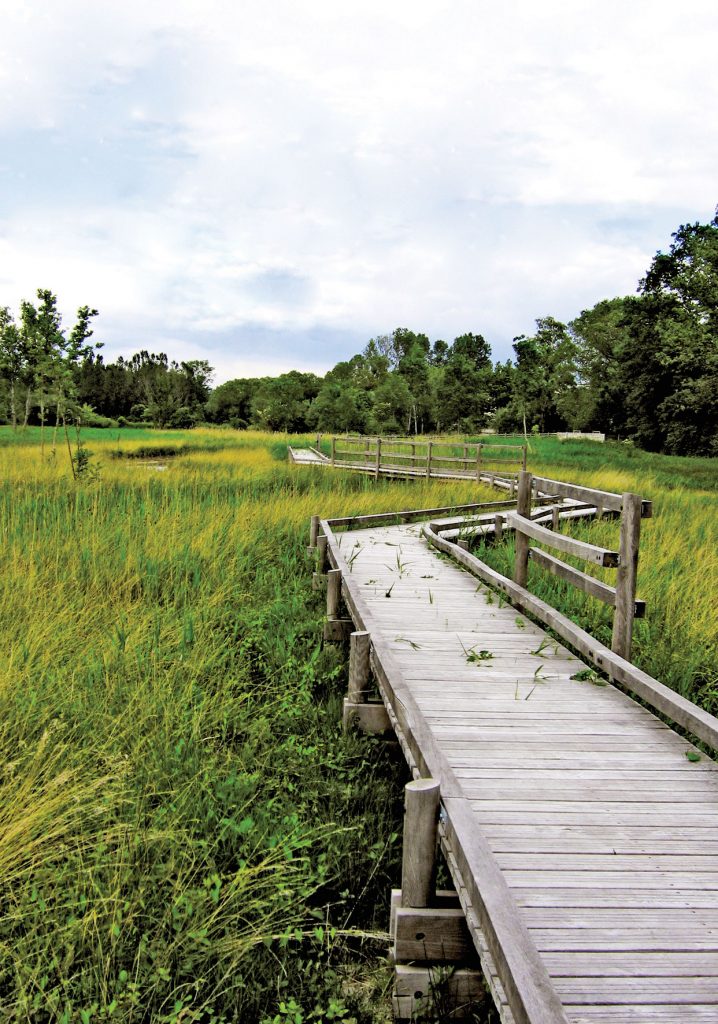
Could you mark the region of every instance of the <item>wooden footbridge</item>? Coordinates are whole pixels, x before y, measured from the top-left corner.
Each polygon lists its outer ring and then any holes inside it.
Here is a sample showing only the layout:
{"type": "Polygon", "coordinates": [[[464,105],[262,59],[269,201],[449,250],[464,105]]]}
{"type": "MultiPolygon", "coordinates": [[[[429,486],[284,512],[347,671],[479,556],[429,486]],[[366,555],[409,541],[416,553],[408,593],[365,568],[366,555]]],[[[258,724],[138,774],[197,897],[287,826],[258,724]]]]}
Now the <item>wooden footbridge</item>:
{"type": "Polygon", "coordinates": [[[403,1020],[427,1009],[440,990],[450,997],[453,1016],[460,1016],[481,987],[478,963],[504,1024],[692,1024],[718,1021],[718,770],[704,748],[718,748],[718,721],[635,667],[630,660],[632,620],[645,609],[635,598],[639,529],[652,507],[635,494],[615,495],[520,473],[516,501],[377,516],[312,521],[310,545],[317,555],[316,585],[327,587],[326,640],[350,643],[345,723],[372,731],[394,730],[415,780],[407,788],[402,887],[393,897],[391,929],[396,969],[394,1011],[403,1020]],[[526,567],[530,560],[615,607],[613,649],[604,646],[526,589],[526,567]],[[516,566],[513,580],[499,575],[469,550],[474,538],[516,531],[516,566]],[[613,552],[575,539],[569,530],[573,517],[614,516],[620,523],[620,545],[613,552]],[[615,589],[546,552],[544,547],[618,570],[615,589]],[[455,890],[435,891],[436,845],[442,852],[455,890]]]}
{"type": "Polygon", "coordinates": [[[493,483],[504,481],[507,474],[514,477],[519,469],[526,469],[527,445],[517,445],[458,442],[454,440],[388,438],[377,436],[331,436],[328,440],[330,455],[321,450],[319,434],[315,446],[303,448],[289,448],[289,458],[294,463],[365,473],[377,478],[381,476],[394,478],[463,479],[493,483]]]}

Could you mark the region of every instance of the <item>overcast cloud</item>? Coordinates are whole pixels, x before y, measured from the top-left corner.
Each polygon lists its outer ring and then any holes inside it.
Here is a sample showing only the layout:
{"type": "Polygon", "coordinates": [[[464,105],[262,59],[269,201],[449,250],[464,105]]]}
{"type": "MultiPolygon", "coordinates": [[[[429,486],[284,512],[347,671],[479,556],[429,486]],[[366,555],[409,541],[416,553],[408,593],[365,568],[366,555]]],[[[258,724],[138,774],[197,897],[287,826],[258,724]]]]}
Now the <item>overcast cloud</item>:
{"type": "Polygon", "coordinates": [[[95,0],[0,0],[0,305],[16,306],[41,286],[57,292],[68,323],[76,306],[87,303],[101,310],[95,333],[110,359],[144,348],[179,358],[207,358],[217,369],[216,381],[295,368],[323,371],[362,348],[370,337],[401,325],[449,340],[467,330],[484,333],[500,360],[511,356],[511,339],[547,313],[567,320],[604,297],[632,293],[657,249],[666,249],[679,223],[711,219],[718,199],[716,19],[714,0],[589,0],[528,0],[432,2],[395,0],[234,0],[124,0],[122,5],[95,0]]]}

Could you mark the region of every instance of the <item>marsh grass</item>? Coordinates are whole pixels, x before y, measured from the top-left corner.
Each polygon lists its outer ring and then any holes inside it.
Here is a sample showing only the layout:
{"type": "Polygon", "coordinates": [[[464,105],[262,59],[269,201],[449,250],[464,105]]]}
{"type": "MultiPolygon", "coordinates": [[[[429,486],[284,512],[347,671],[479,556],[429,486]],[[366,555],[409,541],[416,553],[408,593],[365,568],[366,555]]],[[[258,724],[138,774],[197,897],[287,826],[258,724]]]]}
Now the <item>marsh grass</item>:
{"type": "MultiPolygon", "coordinates": [[[[310,515],[335,516],[491,500],[492,491],[468,482],[396,482],[286,465],[287,437],[229,431],[87,431],[82,439],[100,470],[98,479],[73,483],[65,458],[41,459],[35,433],[0,432],[0,792],[0,1019],[35,1024],[58,1021],[185,1022],[380,1020],[386,1015],[388,971],[383,962],[389,888],[399,879],[402,762],[379,743],[340,733],[345,671],[342,653],[321,645],[322,598],[310,589],[306,548],[310,515]],[[128,454],[150,446],[177,449],[161,474],[137,458],[113,458],[118,446],[128,454]]],[[[636,489],[655,502],[655,519],[645,523],[638,591],[649,603],[648,619],[637,627],[637,659],[672,685],[713,708],[716,690],[715,493],[706,486],[689,488],[680,465],[667,468],[634,457],[593,465],[594,456],[559,468],[546,448],[533,452],[533,468],[611,489],[636,489]]],[[[567,597],[558,586],[549,596],[597,631],[606,628],[605,609],[567,597]]],[[[614,524],[577,527],[599,543],[615,544],[614,524]]],[[[486,555],[508,566],[510,545],[486,555]]],[[[703,462],[687,474],[704,484],[709,475],[703,462]]]]}

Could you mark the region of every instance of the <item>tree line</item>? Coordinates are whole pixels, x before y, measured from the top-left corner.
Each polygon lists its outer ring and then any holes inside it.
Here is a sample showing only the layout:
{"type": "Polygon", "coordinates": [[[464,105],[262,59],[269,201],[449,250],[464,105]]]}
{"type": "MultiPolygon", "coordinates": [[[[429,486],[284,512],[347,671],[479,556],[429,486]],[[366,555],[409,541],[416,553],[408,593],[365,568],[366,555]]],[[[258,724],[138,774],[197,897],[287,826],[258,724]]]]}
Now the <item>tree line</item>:
{"type": "Polygon", "coordinates": [[[180,427],[206,422],[289,431],[349,431],[367,433],[477,432],[488,427],[501,432],[599,429],[613,436],[630,437],[642,448],[678,454],[718,455],[718,213],[708,224],[684,224],[673,234],[669,252],[656,254],[635,295],[605,299],[566,324],[550,316],[537,319],[534,333],[513,339],[514,359],[493,363],[489,342],[479,333],[465,333],[449,343],[402,327],[371,339],[360,354],[339,363],[323,377],[295,370],[277,377],[235,379],[210,389],[212,369],[206,361],[169,362],[166,355],[145,352],[106,365],[96,345],[88,343],[93,310],[83,306],[68,338],[62,333],[53,294],[39,290],[37,306],[24,302],[16,325],[8,309],[0,309],[0,369],[7,419],[14,424],[79,416],[180,427]]]}

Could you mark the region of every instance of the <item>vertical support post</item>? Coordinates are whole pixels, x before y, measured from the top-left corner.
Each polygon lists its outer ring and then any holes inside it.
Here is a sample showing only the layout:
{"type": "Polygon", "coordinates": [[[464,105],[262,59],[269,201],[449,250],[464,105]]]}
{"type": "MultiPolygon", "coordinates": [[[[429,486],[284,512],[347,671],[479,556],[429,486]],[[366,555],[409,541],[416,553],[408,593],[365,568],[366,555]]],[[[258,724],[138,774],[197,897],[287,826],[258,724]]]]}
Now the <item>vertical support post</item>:
{"type": "Polygon", "coordinates": [[[480,483],[481,473],[482,446],[481,441],[477,444],[476,467],[476,480],[477,484],[480,483]]]}
{"type": "Polygon", "coordinates": [[[330,569],[327,574],[327,606],[326,611],[327,619],[335,619],[339,617],[339,613],[341,593],[342,572],[338,569],[330,569]]]}
{"type": "Polygon", "coordinates": [[[560,520],[559,519],[560,509],[559,505],[552,505],[552,530],[556,533],[559,529],[560,520]]]}
{"type": "Polygon", "coordinates": [[[352,703],[366,703],[369,686],[370,668],[370,633],[363,631],[355,631],[350,634],[349,670],[347,698],[352,703]]]}
{"type": "Polygon", "coordinates": [[[463,445],[463,453],[462,472],[466,472],[468,468],[468,446],[465,442],[463,445]]]}
{"type": "Polygon", "coordinates": [[[331,465],[335,467],[336,457],[336,437],[332,435],[331,444],[331,465]]]}
{"type": "Polygon", "coordinates": [[[310,537],[309,548],[317,548],[317,542],[319,526],[319,515],[312,515],[310,522],[310,537]]]}
{"type": "Polygon", "coordinates": [[[596,506],[596,520],[600,520],[603,518],[603,514],[604,510],[602,505],[598,504],[596,506]]]}
{"type": "Polygon", "coordinates": [[[499,543],[502,539],[503,527],[503,517],[497,513],[494,518],[494,533],[495,541],[499,543]]]}
{"type": "Polygon", "coordinates": [[[377,437],[376,442],[376,449],[375,472],[375,478],[378,479],[380,474],[381,462],[381,453],[382,441],[381,437],[377,437]]]}
{"type": "Polygon", "coordinates": [[[317,571],[320,575],[326,573],[328,568],[328,538],[323,534],[317,537],[317,571]]]}
{"type": "Polygon", "coordinates": [[[430,480],[431,474],[432,445],[433,445],[432,441],[427,441],[427,455],[426,474],[426,478],[430,480]]]}
{"type": "Polygon", "coordinates": [[[640,536],[641,510],[641,499],[638,494],[624,492],[620,531],[620,542],[619,546],[620,560],[617,572],[616,595],[612,642],[612,651],[628,661],[631,656],[633,622],[635,610],[635,602],[640,536]]]}
{"type": "MultiPolygon", "coordinates": [[[[529,538],[517,528],[515,539],[515,550],[514,581],[519,585],[525,588],[528,572],[529,538]]],[[[530,473],[522,470],[519,474],[517,504],[517,513],[529,519],[531,511],[531,495],[532,477],[530,473]]]]}
{"type": "Polygon", "coordinates": [[[440,783],[432,779],[421,779],[408,783],[405,789],[405,806],[402,865],[402,907],[429,907],[434,891],[436,868],[439,796],[440,783]]]}
{"type": "Polygon", "coordinates": [[[319,432],[316,436],[316,446],[317,450],[320,450],[321,439],[321,435],[319,432]]]}

